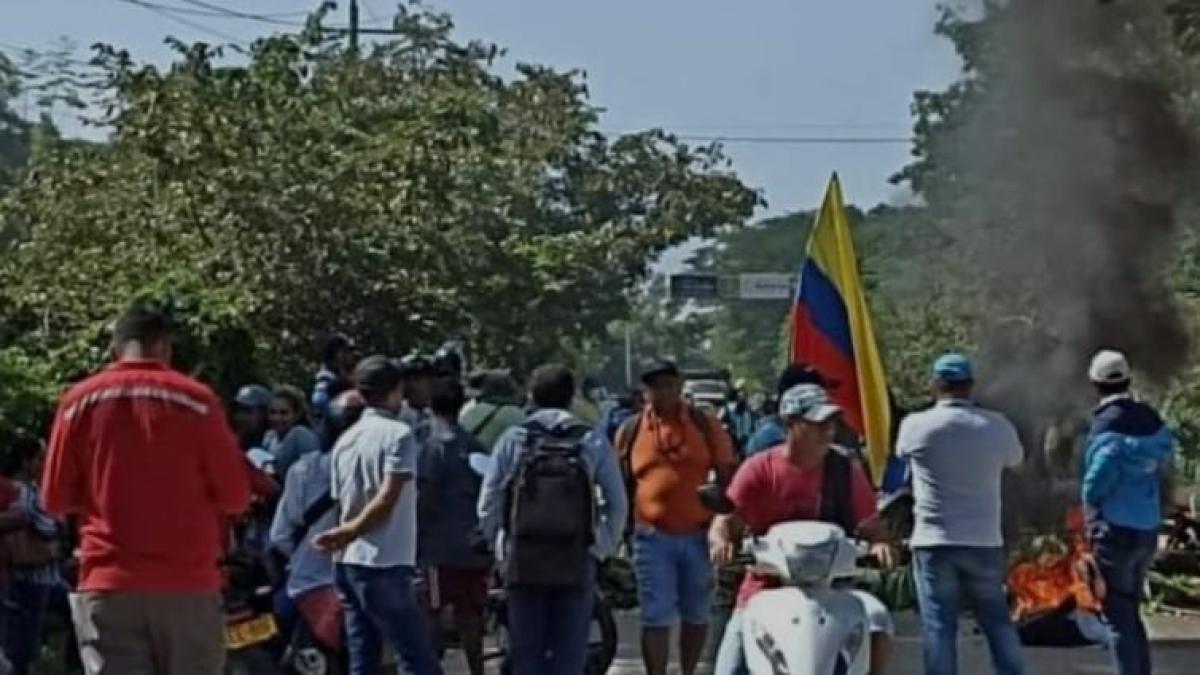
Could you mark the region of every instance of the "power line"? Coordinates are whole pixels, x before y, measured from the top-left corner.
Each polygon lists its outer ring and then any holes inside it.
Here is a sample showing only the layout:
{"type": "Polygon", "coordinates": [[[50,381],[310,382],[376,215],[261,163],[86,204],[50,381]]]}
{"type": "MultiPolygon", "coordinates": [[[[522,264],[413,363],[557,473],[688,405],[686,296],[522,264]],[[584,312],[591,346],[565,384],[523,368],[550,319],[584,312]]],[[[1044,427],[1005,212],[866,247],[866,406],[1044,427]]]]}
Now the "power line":
{"type": "MultiPolygon", "coordinates": [[[[247,13],[200,0],[180,0],[184,3],[206,10],[209,15],[218,17],[251,20],[276,25],[292,27],[304,26],[296,22],[279,20],[276,15],[247,13]]],[[[186,8],[177,8],[177,11],[189,11],[196,12],[201,10],[186,10],[186,8]]]]}
{"type": "MultiPolygon", "coordinates": [[[[199,8],[193,7],[183,7],[144,0],[141,4],[152,6],[162,10],[182,15],[186,15],[224,19],[239,18],[245,18],[226,8],[220,7],[213,9],[204,8],[201,4],[199,8]]],[[[308,15],[307,11],[300,11],[282,12],[254,15],[265,19],[303,18],[308,15]]],[[[180,0],[185,2],[188,0],[180,0]]]]}
{"type": "Polygon", "coordinates": [[[240,39],[236,37],[174,14],[170,9],[164,9],[161,5],[143,0],[117,0],[119,1],[146,9],[177,23],[216,37],[242,47],[246,46],[240,39]]]}
{"type": "MultiPolygon", "coordinates": [[[[751,136],[727,135],[707,135],[673,134],[674,138],[685,142],[722,143],[735,143],[769,145],[863,145],[910,144],[913,140],[907,137],[867,136],[751,136]]],[[[608,132],[608,135],[623,135],[637,132],[608,132]]]]}
{"type": "Polygon", "coordinates": [[[744,123],[722,124],[654,124],[634,125],[648,127],[662,126],[683,132],[708,132],[703,135],[713,135],[729,132],[765,132],[827,130],[874,130],[882,132],[894,132],[901,128],[907,130],[906,125],[894,123],[848,123],[826,122],[803,122],[801,123],[744,123]]]}

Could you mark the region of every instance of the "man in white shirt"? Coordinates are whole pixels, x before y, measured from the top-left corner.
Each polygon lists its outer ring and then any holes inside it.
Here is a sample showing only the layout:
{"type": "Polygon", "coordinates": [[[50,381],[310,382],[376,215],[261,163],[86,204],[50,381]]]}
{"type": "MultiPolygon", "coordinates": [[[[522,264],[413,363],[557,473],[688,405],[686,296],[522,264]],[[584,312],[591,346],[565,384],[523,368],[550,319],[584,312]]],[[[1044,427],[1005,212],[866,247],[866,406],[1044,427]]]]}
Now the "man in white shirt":
{"type": "Polygon", "coordinates": [[[925,672],[929,675],[955,675],[957,671],[957,624],[960,601],[969,598],[980,626],[989,641],[994,671],[1000,675],[1022,675],[1025,671],[1019,638],[1010,616],[1004,588],[1007,567],[1001,531],[1001,478],[1005,469],[1020,467],[1024,453],[1014,426],[999,413],[983,409],[970,400],[974,379],[970,362],[963,355],[947,354],[936,361],[933,370],[933,386],[937,401],[932,409],[908,416],[901,425],[896,453],[911,462],[916,523],[911,543],[914,552],[915,576],[925,637],[925,672]]]}
{"type": "Polygon", "coordinates": [[[358,364],[354,380],[367,405],[360,420],[341,435],[331,454],[331,494],[340,507],[339,525],[317,536],[314,543],[319,550],[335,554],[335,577],[347,617],[347,638],[350,654],[350,675],[373,675],[379,666],[384,638],[391,642],[413,675],[441,675],[441,668],[434,653],[424,615],[415,599],[412,583],[415,572],[417,540],[417,485],[415,481],[419,450],[413,431],[397,418],[404,401],[400,366],[383,356],[371,356],[358,364]]]}

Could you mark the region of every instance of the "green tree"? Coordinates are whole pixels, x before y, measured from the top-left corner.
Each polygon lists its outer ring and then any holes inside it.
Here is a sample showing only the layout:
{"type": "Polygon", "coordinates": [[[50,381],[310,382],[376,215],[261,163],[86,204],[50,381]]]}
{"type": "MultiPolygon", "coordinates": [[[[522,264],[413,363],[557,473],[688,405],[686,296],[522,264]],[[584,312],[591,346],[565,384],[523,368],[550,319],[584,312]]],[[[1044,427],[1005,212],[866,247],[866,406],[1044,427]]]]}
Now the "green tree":
{"type": "MultiPolygon", "coordinates": [[[[790,308],[790,301],[745,301],[728,297],[714,307],[712,322],[710,360],[716,365],[729,368],[737,378],[745,379],[757,389],[772,390],[779,370],[786,359],[787,318],[790,308]]],[[[746,273],[768,273],[795,274],[803,257],[809,230],[813,216],[812,212],[802,212],[778,218],[768,219],[743,229],[724,232],[692,261],[697,270],[730,277],[746,273]]]]}
{"type": "MultiPolygon", "coordinates": [[[[523,63],[512,78],[494,72],[495,45],[454,41],[450,17],[418,9],[401,11],[394,22],[398,37],[358,54],[319,38],[316,31],[259,40],[243,66],[223,61],[219,47],[174,43],[180,59],[165,70],[133,63],[126,53],[107,46],[97,53],[111,102],[111,142],[99,145],[58,144],[38,155],[0,205],[0,229],[17,240],[0,252],[3,321],[21,327],[16,339],[30,351],[54,359],[56,372],[74,372],[102,345],[103,326],[132,297],[170,286],[183,275],[198,317],[234,317],[227,326],[254,336],[258,364],[276,377],[301,377],[320,335],[335,328],[358,336],[368,348],[394,354],[432,345],[450,333],[464,338],[481,361],[521,368],[571,351],[629,312],[628,293],[647,272],[647,260],[668,246],[744,222],[760,198],[736,178],[718,147],[690,148],[655,130],[609,139],[597,130],[598,110],[589,104],[582,75],[523,63]]],[[[207,366],[223,373],[238,368],[207,366]]]]}
{"type": "Polygon", "coordinates": [[[29,155],[32,124],[22,118],[12,109],[11,104],[20,91],[19,72],[16,66],[4,53],[0,51],[0,195],[13,180],[15,173],[25,164],[29,155]]]}
{"type": "MultiPolygon", "coordinates": [[[[902,401],[920,400],[926,394],[928,363],[948,347],[969,347],[970,340],[962,309],[951,305],[953,295],[939,285],[939,267],[922,264],[928,257],[941,255],[949,244],[929,210],[918,207],[897,208],[880,206],[867,213],[851,206],[849,210],[864,284],[891,385],[902,401]]],[[[731,299],[720,302],[712,316],[710,361],[728,367],[763,390],[770,391],[787,356],[789,302],[740,301],[731,299]]],[[[753,272],[796,273],[802,260],[814,216],[813,212],[800,212],[723,234],[693,262],[700,269],[727,276],[753,272]]]]}
{"type": "Polygon", "coordinates": [[[632,296],[629,317],[611,322],[605,335],[587,342],[579,352],[572,355],[568,359],[578,372],[595,375],[612,391],[625,391],[627,383],[626,357],[633,385],[637,383],[639,369],[650,359],[671,358],[683,369],[711,369],[709,332],[712,326],[712,313],[690,302],[673,299],[669,292],[668,278],[660,274],[654,276],[632,296]],[[629,349],[626,355],[626,337],[629,349]]]}

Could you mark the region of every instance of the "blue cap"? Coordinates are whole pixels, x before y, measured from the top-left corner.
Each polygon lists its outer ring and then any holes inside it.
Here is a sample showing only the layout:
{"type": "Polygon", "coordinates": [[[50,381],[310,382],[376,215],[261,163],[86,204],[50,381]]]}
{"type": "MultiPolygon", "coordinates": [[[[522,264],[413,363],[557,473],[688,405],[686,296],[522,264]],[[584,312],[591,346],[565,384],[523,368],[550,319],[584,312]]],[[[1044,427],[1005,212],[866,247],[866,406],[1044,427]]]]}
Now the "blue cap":
{"type": "Polygon", "coordinates": [[[952,384],[972,382],[974,378],[971,363],[963,354],[949,353],[938,358],[935,362],[933,368],[933,374],[936,379],[952,384]]]}

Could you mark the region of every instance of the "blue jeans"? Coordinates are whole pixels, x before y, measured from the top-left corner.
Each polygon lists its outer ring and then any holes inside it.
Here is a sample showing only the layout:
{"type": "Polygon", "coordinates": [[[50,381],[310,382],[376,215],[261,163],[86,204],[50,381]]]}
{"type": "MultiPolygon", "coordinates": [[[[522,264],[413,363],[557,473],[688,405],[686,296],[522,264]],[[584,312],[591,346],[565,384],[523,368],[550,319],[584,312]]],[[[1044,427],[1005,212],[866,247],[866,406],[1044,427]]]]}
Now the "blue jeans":
{"type": "MultiPolygon", "coordinates": [[[[513,675],[581,675],[586,667],[590,628],[596,592],[593,583],[582,587],[566,589],[557,588],[513,587],[508,590],[507,615],[513,675]]],[[[588,578],[595,578],[594,565],[588,578]]]]}
{"type": "Polygon", "coordinates": [[[927,675],[955,675],[958,671],[957,639],[960,604],[965,597],[974,609],[975,616],[989,644],[994,672],[1000,675],[1023,675],[1025,669],[1020,640],[1010,615],[1004,588],[1007,564],[1003,548],[988,548],[947,546],[914,549],[915,579],[924,629],[924,651],[925,671],[927,675]]]}
{"type": "Polygon", "coordinates": [[[1147,572],[1157,548],[1157,532],[1142,531],[1095,522],[1088,530],[1096,561],[1108,589],[1103,603],[1105,617],[1110,625],[1113,637],[1112,653],[1118,675],[1151,675],[1151,651],[1146,629],[1140,615],[1140,603],[1147,572]]]}
{"type": "Polygon", "coordinates": [[[42,646],[42,631],[44,618],[53,586],[25,581],[13,581],[7,589],[8,607],[4,630],[3,649],[13,667],[13,675],[26,675],[42,646]]]}
{"type": "Polygon", "coordinates": [[[685,623],[696,626],[704,626],[709,622],[714,581],[713,569],[709,557],[706,531],[685,535],[667,534],[639,525],[634,532],[633,555],[641,609],[641,624],[650,628],[669,628],[681,619],[685,623]]]}
{"type": "Polygon", "coordinates": [[[376,675],[382,656],[383,639],[390,641],[412,675],[441,675],[441,668],[431,643],[431,634],[426,625],[426,619],[416,600],[412,586],[414,567],[372,568],[354,565],[336,564],[335,569],[336,584],[346,615],[346,634],[350,660],[349,675],[376,675]]]}

